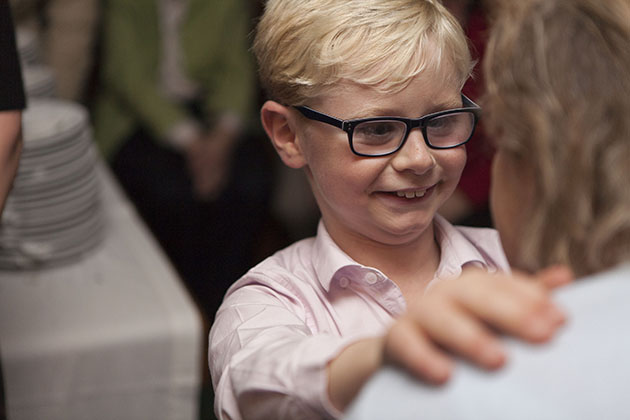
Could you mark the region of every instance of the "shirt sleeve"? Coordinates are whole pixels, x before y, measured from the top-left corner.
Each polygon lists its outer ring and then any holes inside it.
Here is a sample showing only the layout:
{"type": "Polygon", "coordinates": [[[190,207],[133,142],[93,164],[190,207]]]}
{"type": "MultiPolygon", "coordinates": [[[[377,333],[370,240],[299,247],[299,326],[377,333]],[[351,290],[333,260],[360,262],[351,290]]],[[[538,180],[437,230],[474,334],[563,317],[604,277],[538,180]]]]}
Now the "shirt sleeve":
{"type": "Polygon", "coordinates": [[[275,419],[339,418],[342,414],[328,400],[326,366],[339,352],[358,337],[341,337],[331,334],[316,334],[308,325],[305,309],[289,292],[281,287],[274,288],[258,284],[242,287],[227,297],[218,313],[210,335],[209,360],[215,394],[215,410],[220,418],[275,419]]]}
{"type": "Polygon", "coordinates": [[[7,0],[0,0],[0,54],[2,58],[0,60],[0,111],[24,109],[26,105],[26,101],[24,91],[20,64],[16,47],[15,37],[11,12],[9,4],[7,0]]]}

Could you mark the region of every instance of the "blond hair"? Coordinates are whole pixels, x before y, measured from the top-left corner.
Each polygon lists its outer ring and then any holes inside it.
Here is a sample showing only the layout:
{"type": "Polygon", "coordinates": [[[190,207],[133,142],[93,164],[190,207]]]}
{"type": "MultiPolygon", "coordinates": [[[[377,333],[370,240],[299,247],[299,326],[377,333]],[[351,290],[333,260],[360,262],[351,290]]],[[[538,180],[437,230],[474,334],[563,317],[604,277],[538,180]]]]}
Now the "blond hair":
{"type": "Polygon", "coordinates": [[[455,74],[442,76],[454,79],[461,86],[470,75],[472,63],[466,39],[461,28],[453,16],[436,0],[268,0],[263,14],[258,24],[253,49],[258,61],[261,84],[269,97],[286,105],[301,105],[335,87],[342,79],[387,92],[394,92],[403,88],[417,75],[426,70],[441,71],[446,60],[453,66],[455,74]]]}
{"type": "Polygon", "coordinates": [[[486,113],[486,128],[496,139],[498,147],[511,153],[533,172],[535,193],[528,220],[523,222],[520,262],[530,269],[537,269],[552,263],[567,263],[580,275],[600,271],[630,259],[630,80],[630,0],[509,0],[503,7],[493,28],[486,53],[485,66],[487,93],[483,101],[486,113]]]}

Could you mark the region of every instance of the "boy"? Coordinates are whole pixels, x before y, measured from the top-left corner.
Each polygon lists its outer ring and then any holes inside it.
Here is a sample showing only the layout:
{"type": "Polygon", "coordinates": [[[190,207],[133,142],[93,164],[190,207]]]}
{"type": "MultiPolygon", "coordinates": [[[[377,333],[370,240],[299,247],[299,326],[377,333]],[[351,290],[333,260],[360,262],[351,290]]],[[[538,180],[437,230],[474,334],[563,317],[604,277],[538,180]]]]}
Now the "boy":
{"type": "Polygon", "coordinates": [[[472,65],[465,37],[455,19],[435,0],[270,0],[259,23],[254,48],[259,64],[262,83],[270,98],[261,109],[262,124],[285,165],[305,170],[322,215],[317,236],[294,244],[253,268],[229,290],[210,333],[210,364],[216,397],[215,410],[220,418],[337,418],[369,377],[385,360],[397,363],[430,382],[444,382],[450,371],[449,360],[428,338],[486,367],[497,367],[505,360],[502,352],[487,330],[468,313],[473,313],[491,324],[495,319],[510,320],[496,326],[530,340],[545,340],[563,319],[538,286],[493,278],[477,284],[441,280],[458,276],[468,266],[494,271],[509,269],[495,230],[455,228],[435,213],[455,189],[466,160],[465,143],[472,136],[479,108],[460,93],[472,65]],[[480,295],[497,297],[496,304],[477,305],[480,295]]]}

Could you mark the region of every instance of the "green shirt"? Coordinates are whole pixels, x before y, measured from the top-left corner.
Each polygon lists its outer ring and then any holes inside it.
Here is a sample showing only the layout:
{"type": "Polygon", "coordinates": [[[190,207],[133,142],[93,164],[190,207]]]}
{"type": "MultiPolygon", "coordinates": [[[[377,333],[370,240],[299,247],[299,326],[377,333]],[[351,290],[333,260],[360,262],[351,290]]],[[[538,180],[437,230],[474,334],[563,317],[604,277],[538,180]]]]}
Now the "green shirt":
{"type": "MultiPolygon", "coordinates": [[[[120,143],[139,126],[149,130],[156,139],[163,139],[174,125],[192,117],[186,107],[167,98],[160,90],[159,71],[162,42],[159,21],[158,0],[106,0],[103,10],[104,39],[99,90],[95,103],[93,115],[96,141],[106,157],[110,157],[120,147],[120,143]]],[[[180,30],[180,41],[186,74],[203,88],[204,112],[209,117],[224,112],[234,113],[251,122],[255,100],[254,70],[252,58],[248,50],[249,46],[250,15],[247,3],[237,0],[189,0],[189,5],[180,30]]]]}

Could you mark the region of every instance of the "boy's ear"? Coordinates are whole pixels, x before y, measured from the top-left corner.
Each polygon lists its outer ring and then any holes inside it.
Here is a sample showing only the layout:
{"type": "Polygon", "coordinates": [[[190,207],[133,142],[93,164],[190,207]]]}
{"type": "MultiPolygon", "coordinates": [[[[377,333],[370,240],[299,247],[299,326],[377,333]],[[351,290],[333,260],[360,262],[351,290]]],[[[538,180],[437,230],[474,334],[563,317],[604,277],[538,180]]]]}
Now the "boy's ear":
{"type": "Polygon", "coordinates": [[[282,105],[274,101],[266,101],[261,108],[261,118],[262,124],[275,149],[284,163],[291,168],[300,168],[306,165],[306,161],[302,153],[299,143],[299,138],[296,129],[296,123],[295,118],[288,107],[282,105]]]}

